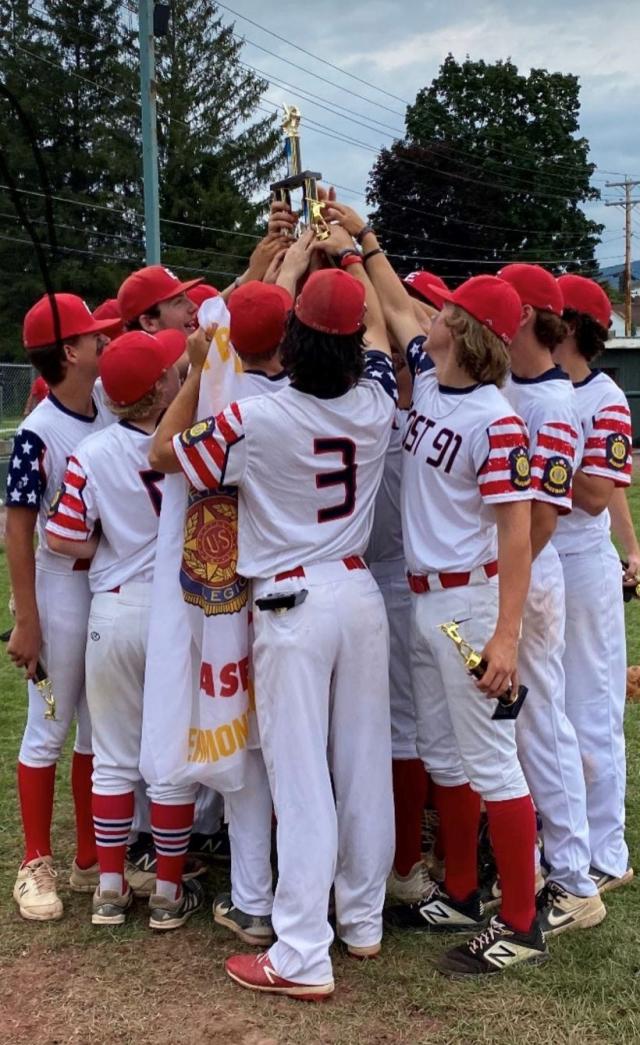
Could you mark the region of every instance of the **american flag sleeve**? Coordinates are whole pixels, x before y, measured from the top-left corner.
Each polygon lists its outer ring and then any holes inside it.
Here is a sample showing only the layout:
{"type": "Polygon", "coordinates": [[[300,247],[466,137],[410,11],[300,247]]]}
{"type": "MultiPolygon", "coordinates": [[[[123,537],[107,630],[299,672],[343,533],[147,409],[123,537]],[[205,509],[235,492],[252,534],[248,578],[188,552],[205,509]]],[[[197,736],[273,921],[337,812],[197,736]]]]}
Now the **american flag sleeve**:
{"type": "Polygon", "coordinates": [[[173,448],[181,468],[193,487],[198,491],[214,490],[223,485],[237,485],[244,472],[245,455],[244,430],[239,405],[234,402],[217,416],[204,419],[173,438],[173,448]],[[237,448],[231,457],[233,447],[237,448]]]}
{"type": "Polygon", "coordinates": [[[585,433],[585,447],[581,468],[586,474],[613,480],[616,486],[626,486],[630,484],[632,468],[632,435],[630,411],[626,404],[616,404],[609,406],[603,406],[591,420],[591,424],[585,433]]]}
{"type": "Polygon", "coordinates": [[[75,456],[71,456],[68,461],[63,481],[50,506],[46,528],[46,532],[67,540],[86,542],[90,537],[97,519],[92,509],[92,502],[87,487],[87,475],[80,461],[75,456]]]}
{"type": "Polygon", "coordinates": [[[502,503],[510,501],[531,499],[531,480],[529,456],[529,439],[526,427],[521,418],[516,415],[511,415],[496,420],[490,424],[486,430],[488,445],[484,442],[484,460],[477,474],[479,489],[484,501],[488,503],[502,503]]]}
{"type": "Polygon", "coordinates": [[[534,499],[553,504],[562,515],[570,512],[572,507],[572,485],[578,447],[578,433],[573,424],[565,420],[547,421],[540,426],[535,435],[531,453],[531,491],[534,499]]]}

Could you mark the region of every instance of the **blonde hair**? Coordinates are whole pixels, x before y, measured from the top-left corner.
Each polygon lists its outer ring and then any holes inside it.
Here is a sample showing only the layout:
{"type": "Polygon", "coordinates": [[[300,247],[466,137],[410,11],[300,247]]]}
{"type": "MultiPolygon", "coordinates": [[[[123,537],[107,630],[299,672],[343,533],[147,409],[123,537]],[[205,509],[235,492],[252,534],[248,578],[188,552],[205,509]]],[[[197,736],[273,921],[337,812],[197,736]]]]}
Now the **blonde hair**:
{"type": "Polygon", "coordinates": [[[445,317],[445,324],[452,334],[456,345],[456,361],[477,383],[494,384],[500,388],[504,383],[509,369],[509,355],[506,345],[487,327],[461,308],[454,305],[445,317]]]}
{"type": "Polygon", "coordinates": [[[136,421],[145,418],[153,412],[159,406],[163,394],[163,390],[160,384],[156,383],[153,388],[140,399],[133,403],[124,405],[118,404],[107,398],[107,406],[115,416],[122,420],[136,421]]]}

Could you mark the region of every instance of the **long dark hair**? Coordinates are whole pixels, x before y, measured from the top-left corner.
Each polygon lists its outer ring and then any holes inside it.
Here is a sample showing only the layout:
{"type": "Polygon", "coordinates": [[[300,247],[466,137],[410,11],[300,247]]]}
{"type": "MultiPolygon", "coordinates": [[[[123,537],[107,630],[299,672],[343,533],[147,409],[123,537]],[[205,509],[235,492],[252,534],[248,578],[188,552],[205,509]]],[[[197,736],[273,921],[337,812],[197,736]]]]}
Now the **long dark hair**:
{"type": "Polygon", "coordinates": [[[280,349],[282,363],[289,375],[293,387],[300,391],[322,398],[333,398],[345,394],[360,378],[364,371],[364,326],[354,334],[342,335],[328,334],[314,330],[299,321],[295,314],[291,312],[280,349]]]}
{"type": "Polygon", "coordinates": [[[587,362],[591,362],[605,350],[605,343],[608,338],[608,330],[600,324],[588,314],[579,312],[573,309],[564,309],[563,318],[572,329],[576,340],[577,347],[580,353],[587,362]]]}

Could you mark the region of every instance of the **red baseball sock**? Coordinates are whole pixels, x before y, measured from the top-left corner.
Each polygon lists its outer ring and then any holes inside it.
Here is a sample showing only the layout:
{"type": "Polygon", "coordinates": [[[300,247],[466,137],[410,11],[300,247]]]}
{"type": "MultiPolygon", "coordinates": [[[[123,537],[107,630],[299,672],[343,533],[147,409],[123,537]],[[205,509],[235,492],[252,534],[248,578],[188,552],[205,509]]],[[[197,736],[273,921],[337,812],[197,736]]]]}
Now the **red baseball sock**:
{"type": "Polygon", "coordinates": [[[534,849],[536,837],[536,818],[530,795],[519,798],[501,801],[486,801],[486,805],[491,843],[494,851],[502,893],[500,917],[510,928],[520,932],[528,932],[535,916],[535,870],[534,849]]]}
{"type": "Polygon", "coordinates": [[[82,869],[86,869],[97,863],[97,855],[92,813],[92,780],[93,754],[84,754],[74,751],[72,756],[71,777],[71,784],[74,803],[76,828],[76,863],[82,869]]]}
{"type": "Polygon", "coordinates": [[[421,860],[421,824],[422,812],[427,800],[428,779],[422,761],[418,759],[399,760],[395,758],[392,763],[396,845],[395,851],[394,866],[398,875],[406,876],[414,865],[421,860]]]}
{"type": "Polygon", "coordinates": [[[436,798],[438,812],[440,817],[440,829],[444,851],[445,869],[444,889],[451,897],[459,901],[466,901],[478,889],[477,870],[478,832],[480,816],[480,796],[471,790],[468,784],[454,787],[438,786],[436,798]]]}
{"type": "Polygon", "coordinates": [[[97,855],[101,875],[114,874],[123,877],[128,838],[133,821],[135,797],[133,791],[117,795],[102,795],[93,793],[92,798],[93,819],[95,832],[97,855]]]}
{"type": "MultiPolygon", "coordinates": [[[[442,834],[442,830],[439,823],[438,824],[434,845],[434,855],[439,861],[444,861],[444,847],[442,834]]],[[[429,792],[433,806],[437,811],[438,807],[438,801],[437,797],[438,787],[429,777],[429,792]]]]}
{"type": "Polygon", "coordinates": [[[52,850],[50,837],[55,783],[56,764],[44,767],[29,767],[18,761],[17,781],[25,841],[24,863],[30,862],[38,857],[52,855],[52,850]]]}
{"type": "Polygon", "coordinates": [[[157,859],[157,883],[173,883],[175,887],[175,898],[180,895],[183,868],[192,830],[195,804],[167,805],[151,801],[150,809],[151,828],[157,859]]]}

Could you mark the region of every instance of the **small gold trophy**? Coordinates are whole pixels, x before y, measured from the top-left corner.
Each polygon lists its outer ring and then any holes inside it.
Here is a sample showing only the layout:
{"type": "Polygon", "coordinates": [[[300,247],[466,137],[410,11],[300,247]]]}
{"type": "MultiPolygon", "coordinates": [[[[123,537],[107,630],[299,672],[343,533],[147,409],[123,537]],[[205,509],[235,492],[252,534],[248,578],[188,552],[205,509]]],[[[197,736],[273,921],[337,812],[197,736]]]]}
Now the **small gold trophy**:
{"type": "MultiPolygon", "coordinates": [[[[44,716],[45,720],[52,721],[56,721],[56,702],[52,682],[40,661],[37,662],[34,683],[38,691],[42,697],[46,705],[46,710],[44,716]]],[[[0,641],[8,642],[11,636],[12,628],[0,635],[0,641]]]]}
{"type": "Polygon", "coordinates": [[[301,114],[297,106],[284,106],[284,114],[281,126],[285,134],[285,155],[287,166],[287,178],[270,185],[271,190],[277,200],[285,202],[291,207],[291,192],[299,188],[303,190],[301,221],[305,228],[313,228],[318,239],[323,240],[329,238],[330,230],[322,215],[323,203],[318,199],[317,183],[322,177],[321,173],[302,170],[299,127],[301,114]]]}
{"type": "MultiPolygon", "coordinates": [[[[459,627],[461,622],[451,621],[439,625],[439,629],[455,644],[468,672],[477,679],[481,679],[486,671],[487,663],[475,649],[460,636],[459,627]]],[[[494,719],[516,719],[527,695],[528,690],[526,686],[520,685],[515,695],[511,687],[497,698],[497,706],[492,717],[494,719]]]]}

